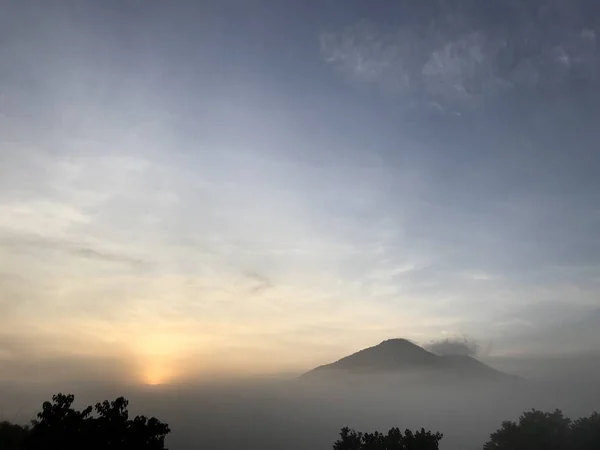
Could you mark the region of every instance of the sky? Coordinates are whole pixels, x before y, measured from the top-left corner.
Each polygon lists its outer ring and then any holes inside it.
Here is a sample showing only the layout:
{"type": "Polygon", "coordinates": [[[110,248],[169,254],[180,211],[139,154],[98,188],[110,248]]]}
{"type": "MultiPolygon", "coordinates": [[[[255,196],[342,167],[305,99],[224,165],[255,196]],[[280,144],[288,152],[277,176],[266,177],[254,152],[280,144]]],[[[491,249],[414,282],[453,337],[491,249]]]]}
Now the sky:
{"type": "Polygon", "coordinates": [[[600,317],[600,162],[598,121],[600,90],[600,10],[591,0],[475,1],[340,0],[280,1],[271,0],[143,1],[4,0],[0,22],[0,380],[37,381],[69,378],[97,378],[153,384],[224,375],[300,372],[395,336],[427,345],[467,339],[480,355],[540,355],[594,351],[600,344],[596,323],[600,317]]]}

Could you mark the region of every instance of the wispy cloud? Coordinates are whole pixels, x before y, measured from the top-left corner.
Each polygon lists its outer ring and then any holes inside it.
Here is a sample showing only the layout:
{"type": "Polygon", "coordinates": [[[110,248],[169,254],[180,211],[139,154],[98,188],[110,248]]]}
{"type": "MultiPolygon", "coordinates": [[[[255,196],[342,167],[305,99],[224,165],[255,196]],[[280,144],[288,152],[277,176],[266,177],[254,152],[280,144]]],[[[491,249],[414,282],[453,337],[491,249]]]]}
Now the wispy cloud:
{"type": "MultiPolygon", "coordinates": [[[[596,50],[597,40],[596,32],[590,27],[573,28],[567,16],[561,15],[558,3],[552,3],[539,10],[522,8],[516,13],[509,4],[502,13],[509,17],[519,14],[520,21],[504,20],[498,27],[488,27],[485,15],[475,9],[441,7],[423,20],[415,19],[392,28],[382,23],[366,20],[337,29],[326,30],[320,36],[323,59],[345,76],[361,82],[378,85],[386,92],[404,97],[408,101],[452,111],[457,111],[479,105],[486,99],[495,98],[509,91],[531,87],[565,86],[574,79],[597,82],[596,74],[599,63],[596,50]]],[[[583,12],[573,5],[573,12],[583,12]]]]}
{"type": "Polygon", "coordinates": [[[273,286],[273,284],[269,278],[254,272],[250,272],[246,274],[248,278],[252,280],[253,284],[249,291],[254,294],[258,294],[266,290],[267,290],[273,286]]]}
{"type": "Polygon", "coordinates": [[[467,271],[462,274],[466,279],[468,279],[476,281],[492,281],[496,279],[496,277],[492,274],[480,271],[467,271]]]}
{"type": "Polygon", "coordinates": [[[8,250],[20,252],[53,251],[60,251],[65,257],[70,256],[80,258],[115,263],[120,263],[129,265],[133,267],[140,267],[148,263],[140,259],[123,254],[97,250],[81,243],[65,240],[46,238],[32,234],[0,233],[0,247],[8,250]]]}

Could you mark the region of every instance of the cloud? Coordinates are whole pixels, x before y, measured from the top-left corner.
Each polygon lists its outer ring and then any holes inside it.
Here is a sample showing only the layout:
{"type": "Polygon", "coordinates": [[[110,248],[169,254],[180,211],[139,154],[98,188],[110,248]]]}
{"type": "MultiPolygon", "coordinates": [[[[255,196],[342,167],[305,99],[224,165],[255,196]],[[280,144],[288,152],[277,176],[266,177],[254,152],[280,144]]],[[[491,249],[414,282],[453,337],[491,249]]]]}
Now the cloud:
{"type": "Polygon", "coordinates": [[[402,9],[402,17],[411,16],[411,21],[403,21],[400,15],[394,28],[384,24],[390,21],[364,20],[335,29],[326,30],[320,34],[321,50],[324,61],[345,77],[363,83],[378,86],[385,92],[401,97],[406,101],[423,106],[432,105],[438,110],[457,111],[476,106],[511,91],[535,87],[543,89],[565,88],[572,82],[599,82],[596,76],[600,63],[597,51],[597,38],[592,17],[588,17],[581,2],[573,2],[568,15],[560,12],[560,2],[549,3],[543,8],[528,8],[520,4],[508,2],[497,11],[483,12],[475,8],[468,9],[463,2],[454,6],[437,6],[430,15],[417,14],[415,8],[407,5],[402,9]],[[573,25],[572,15],[578,16],[579,28],[573,25]],[[491,28],[488,15],[495,14],[493,20],[495,25],[491,28]]]}
{"type": "Polygon", "coordinates": [[[402,29],[393,33],[383,33],[374,23],[367,21],[362,21],[357,24],[349,26],[339,33],[335,31],[322,33],[320,37],[321,50],[323,57],[327,63],[335,67],[341,74],[356,80],[367,83],[376,83],[393,93],[401,95],[408,93],[415,81],[410,65],[411,57],[415,52],[415,42],[410,32],[402,29]]]}
{"type": "Polygon", "coordinates": [[[558,300],[548,300],[526,304],[519,308],[514,308],[505,320],[514,322],[507,324],[511,331],[503,340],[504,353],[540,354],[552,355],[568,353],[574,349],[581,351],[594,351],[600,347],[600,336],[597,330],[597,324],[600,317],[600,311],[597,300],[597,289],[588,293],[589,301],[581,302],[581,294],[577,295],[574,290],[570,295],[566,290],[558,293],[558,300]]]}
{"type": "Polygon", "coordinates": [[[59,251],[66,255],[70,255],[79,258],[106,262],[127,264],[133,267],[139,267],[147,264],[144,260],[124,254],[98,250],[74,241],[50,238],[29,234],[0,233],[0,248],[9,249],[13,251],[31,251],[44,250],[59,251]]]}
{"type": "Polygon", "coordinates": [[[495,62],[502,45],[480,31],[463,34],[433,50],[421,70],[423,78],[425,92],[438,102],[448,105],[458,105],[476,101],[483,96],[496,95],[505,90],[512,88],[512,83],[503,79],[495,73],[495,62]]]}
{"type": "Polygon", "coordinates": [[[96,342],[92,343],[83,343],[87,336],[71,336],[67,333],[49,333],[36,327],[30,327],[25,325],[21,329],[10,332],[0,332],[0,382],[8,380],[20,380],[20,382],[37,382],[46,383],[58,380],[80,381],[120,379],[121,381],[130,380],[135,371],[133,366],[138,362],[133,355],[116,346],[108,344],[100,345],[96,342]]]}
{"type": "Polygon", "coordinates": [[[480,346],[475,340],[464,337],[462,338],[449,338],[441,340],[433,341],[425,346],[426,349],[438,355],[452,355],[475,356],[477,353],[480,346]]]}
{"type": "Polygon", "coordinates": [[[22,336],[16,336],[11,333],[2,332],[0,335],[0,359],[5,358],[11,357],[17,354],[24,354],[27,348],[28,347],[24,345],[22,336]]]}
{"type": "Polygon", "coordinates": [[[497,278],[493,275],[489,273],[482,271],[467,271],[462,274],[466,279],[467,279],[475,281],[492,281],[496,279],[497,278]]]}
{"type": "Polygon", "coordinates": [[[273,287],[273,284],[269,278],[265,276],[259,274],[255,272],[249,272],[245,275],[252,281],[252,287],[250,287],[249,292],[253,294],[258,294],[263,292],[273,287]]]}

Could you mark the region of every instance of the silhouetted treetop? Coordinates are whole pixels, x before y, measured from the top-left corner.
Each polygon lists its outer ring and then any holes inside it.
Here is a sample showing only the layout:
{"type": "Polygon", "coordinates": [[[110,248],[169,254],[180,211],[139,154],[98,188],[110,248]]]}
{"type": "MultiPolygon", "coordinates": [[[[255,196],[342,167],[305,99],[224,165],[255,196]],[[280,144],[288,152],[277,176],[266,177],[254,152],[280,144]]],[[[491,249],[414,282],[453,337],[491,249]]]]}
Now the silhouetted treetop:
{"type": "Polygon", "coordinates": [[[441,433],[433,433],[422,428],[418,431],[414,432],[407,430],[403,434],[399,428],[391,428],[386,435],[377,431],[373,433],[366,433],[358,432],[346,427],[341,429],[340,435],[340,439],[335,442],[333,446],[333,450],[437,450],[440,442],[443,436],[441,433]]]}
{"type": "Polygon", "coordinates": [[[600,417],[596,412],[588,418],[581,418],[573,422],[558,409],[551,413],[534,410],[522,414],[518,422],[504,421],[500,429],[490,435],[490,440],[483,446],[484,450],[600,450],[600,417]]]}
{"type": "Polygon", "coordinates": [[[164,443],[165,437],[170,431],[169,427],[154,417],[149,419],[144,416],[137,416],[133,419],[129,419],[128,401],[122,396],[111,402],[107,401],[96,404],[94,409],[90,405],[79,412],[72,407],[74,400],[74,395],[57,394],[52,397],[52,402],[44,402],[41,413],[39,412],[26,442],[28,450],[77,450],[82,449],[101,450],[165,450],[164,443]]]}
{"type": "Polygon", "coordinates": [[[577,419],[571,425],[570,439],[571,449],[589,450],[596,449],[600,449],[600,414],[594,412],[590,417],[577,419]]]}
{"type": "Polygon", "coordinates": [[[30,429],[27,427],[23,427],[19,425],[13,424],[3,420],[0,424],[0,449],[5,450],[20,450],[24,448],[27,439],[29,435],[30,429]]]}

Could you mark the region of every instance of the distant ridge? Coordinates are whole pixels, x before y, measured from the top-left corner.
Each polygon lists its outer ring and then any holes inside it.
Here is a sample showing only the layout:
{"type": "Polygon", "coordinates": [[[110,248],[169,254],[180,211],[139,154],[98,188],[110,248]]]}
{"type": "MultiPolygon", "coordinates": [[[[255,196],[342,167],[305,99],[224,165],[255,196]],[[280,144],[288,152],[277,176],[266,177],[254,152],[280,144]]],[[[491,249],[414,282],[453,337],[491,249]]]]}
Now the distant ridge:
{"type": "Polygon", "coordinates": [[[378,345],[361,350],[332,363],[320,366],[304,374],[300,378],[307,379],[341,377],[345,375],[401,374],[421,374],[429,376],[451,376],[467,380],[498,380],[514,378],[511,376],[496,370],[469,356],[455,355],[441,356],[430,352],[406,339],[390,339],[382,342],[378,345]]]}

